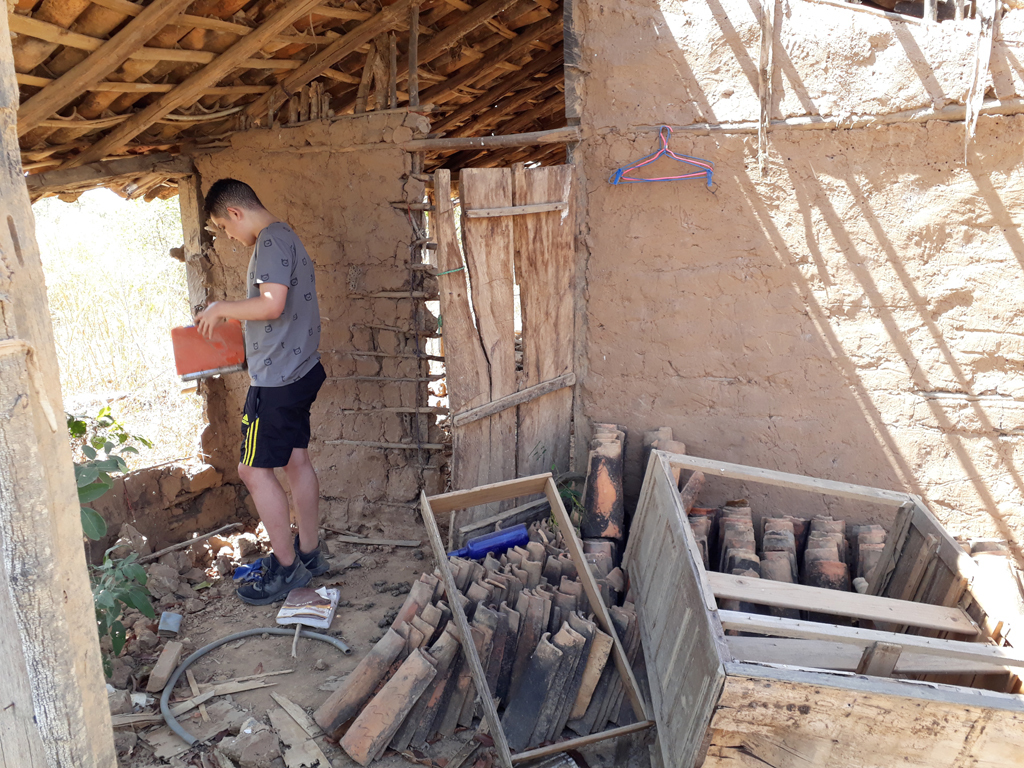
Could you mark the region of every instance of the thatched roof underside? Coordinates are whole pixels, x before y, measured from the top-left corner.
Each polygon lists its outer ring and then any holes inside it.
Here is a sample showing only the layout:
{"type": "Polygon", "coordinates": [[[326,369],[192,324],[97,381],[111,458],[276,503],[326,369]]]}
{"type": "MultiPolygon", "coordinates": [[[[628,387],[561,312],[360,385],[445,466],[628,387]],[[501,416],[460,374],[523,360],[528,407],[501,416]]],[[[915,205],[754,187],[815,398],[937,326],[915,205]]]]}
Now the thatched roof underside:
{"type": "MultiPolygon", "coordinates": [[[[21,0],[8,14],[20,93],[19,128],[23,165],[28,174],[68,169],[100,161],[152,154],[154,161],[188,151],[223,147],[232,133],[252,127],[336,118],[356,112],[409,107],[431,120],[431,137],[472,137],[541,131],[565,126],[561,3],[557,0],[426,0],[418,8],[418,33],[409,40],[415,11],[408,0],[258,0],[21,0]],[[410,43],[418,65],[410,79],[410,43]]],[[[504,165],[519,161],[548,163],[564,161],[564,146],[550,144],[489,150],[433,151],[425,155],[425,169],[504,165]]],[[[176,194],[175,174],[158,163],[137,182],[116,187],[124,195],[151,199],[176,194]]]]}

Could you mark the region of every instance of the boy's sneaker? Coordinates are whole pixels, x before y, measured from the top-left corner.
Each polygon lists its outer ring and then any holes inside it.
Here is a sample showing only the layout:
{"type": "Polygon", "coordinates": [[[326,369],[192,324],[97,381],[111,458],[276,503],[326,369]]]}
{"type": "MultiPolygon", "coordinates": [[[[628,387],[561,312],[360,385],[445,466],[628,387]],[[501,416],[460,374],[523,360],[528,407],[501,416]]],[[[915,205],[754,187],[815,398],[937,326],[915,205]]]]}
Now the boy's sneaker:
{"type": "Polygon", "coordinates": [[[318,540],[317,547],[312,552],[304,553],[300,550],[299,535],[295,535],[294,549],[306,568],[313,577],[324,575],[329,571],[330,565],[322,553],[322,542],[318,540]]]}
{"type": "Polygon", "coordinates": [[[308,585],[312,577],[300,558],[296,558],[292,568],[286,568],[281,565],[275,556],[273,554],[258,561],[261,567],[245,576],[245,583],[235,591],[242,601],[251,605],[267,605],[284,599],[291,590],[308,585]]]}

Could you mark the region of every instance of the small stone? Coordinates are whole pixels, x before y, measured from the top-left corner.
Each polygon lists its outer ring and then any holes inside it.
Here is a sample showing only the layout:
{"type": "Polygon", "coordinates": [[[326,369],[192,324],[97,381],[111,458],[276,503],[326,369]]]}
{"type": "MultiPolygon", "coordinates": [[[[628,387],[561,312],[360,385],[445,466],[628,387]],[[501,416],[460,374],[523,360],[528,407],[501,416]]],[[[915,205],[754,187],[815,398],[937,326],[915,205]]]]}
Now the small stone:
{"type": "Polygon", "coordinates": [[[133,671],[133,667],[129,661],[130,657],[112,658],[111,665],[112,671],[111,676],[107,678],[108,682],[116,688],[126,688],[128,684],[133,671]]]}
{"type": "Polygon", "coordinates": [[[259,542],[255,534],[251,533],[242,533],[236,539],[236,547],[238,558],[244,558],[261,552],[259,542]]]}
{"type": "Polygon", "coordinates": [[[261,639],[266,640],[267,640],[271,637],[269,633],[262,633],[261,635],[261,639]]]}
{"type": "Polygon", "coordinates": [[[417,549],[412,552],[413,559],[418,560],[424,560],[424,554],[421,550],[417,549]]]}
{"type": "Polygon", "coordinates": [[[108,692],[108,704],[111,715],[131,713],[133,707],[131,699],[131,693],[127,690],[119,689],[112,692],[108,692]]]}
{"type": "Polygon", "coordinates": [[[185,611],[190,614],[199,612],[205,609],[206,605],[203,601],[197,598],[192,598],[185,601],[184,606],[185,611]]]}
{"type": "Polygon", "coordinates": [[[133,730],[121,728],[114,731],[114,744],[117,755],[123,758],[131,756],[138,742],[138,736],[133,730]]]}
{"type": "Polygon", "coordinates": [[[319,671],[323,671],[328,669],[328,665],[324,661],[323,659],[318,659],[314,665],[314,669],[319,671]]]}
{"type": "Polygon", "coordinates": [[[157,602],[157,607],[165,610],[176,606],[180,603],[180,599],[173,594],[162,596],[157,602]]]}
{"type": "Polygon", "coordinates": [[[351,601],[347,600],[344,600],[339,602],[338,607],[341,608],[348,608],[352,606],[351,601]]]}
{"type": "Polygon", "coordinates": [[[234,567],[229,556],[225,555],[219,555],[215,561],[215,567],[217,572],[220,576],[224,576],[233,573],[234,567]]]}
{"type": "Polygon", "coordinates": [[[148,629],[144,629],[136,633],[136,641],[140,650],[153,650],[159,643],[159,638],[155,633],[148,629]]]}
{"type": "Polygon", "coordinates": [[[205,571],[199,568],[192,568],[181,575],[183,579],[191,584],[201,583],[207,579],[205,571]]]}
{"type": "Polygon", "coordinates": [[[375,558],[371,557],[364,557],[359,562],[362,567],[368,569],[374,569],[378,567],[378,564],[375,558]]]}
{"type": "Polygon", "coordinates": [[[156,599],[175,592],[179,585],[179,573],[177,568],[163,563],[154,563],[147,568],[148,581],[146,585],[149,591],[156,599]]]}
{"type": "Polygon", "coordinates": [[[274,760],[281,757],[280,743],[277,734],[262,726],[262,730],[247,733],[244,725],[238,736],[223,739],[220,743],[220,748],[226,756],[237,762],[241,768],[270,768],[274,760]]]}

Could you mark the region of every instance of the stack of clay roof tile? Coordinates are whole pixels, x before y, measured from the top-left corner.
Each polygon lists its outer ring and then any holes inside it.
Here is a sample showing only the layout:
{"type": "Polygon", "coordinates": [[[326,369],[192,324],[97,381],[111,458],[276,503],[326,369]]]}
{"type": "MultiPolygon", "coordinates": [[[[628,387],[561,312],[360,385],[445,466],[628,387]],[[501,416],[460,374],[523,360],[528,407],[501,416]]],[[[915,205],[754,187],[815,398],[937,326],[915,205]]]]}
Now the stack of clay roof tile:
{"type": "MultiPolygon", "coordinates": [[[[615,665],[608,662],[613,640],[596,625],[573,561],[559,537],[544,523],[533,523],[528,545],[476,561],[451,556],[450,565],[482,664],[491,697],[497,701],[503,729],[513,752],[556,741],[566,728],[580,736],[603,730],[609,721],[622,726],[635,720],[615,665]]],[[[458,727],[470,727],[482,713],[468,665],[438,575],[423,573],[413,585],[392,626],[343,683],[318,709],[314,718],[362,766],[381,756],[389,747],[400,752],[452,735],[458,727]]],[[[640,652],[639,629],[633,604],[625,600],[625,578],[615,563],[618,548],[606,541],[584,541],[585,554],[631,664],[640,652]]]]}
{"type": "MultiPolygon", "coordinates": [[[[856,588],[863,592],[884,549],[886,533],[879,525],[847,526],[846,522],[826,515],[816,515],[809,520],[788,515],[761,517],[757,537],[752,511],[745,501],[735,501],[718,508],[692,508],[689,515],[690,526],[700,550],[705,568],[735,575],[849,591],[856,588]]],[[[770,614],[799,619],[798,612],[790,608],[769,608],[770,614]]],[[[759,612],[753,606],[726,600],[723,608],[759,612]]],[[[825,620],[823,616],[812,615],[808,617],[825,620]]]]}

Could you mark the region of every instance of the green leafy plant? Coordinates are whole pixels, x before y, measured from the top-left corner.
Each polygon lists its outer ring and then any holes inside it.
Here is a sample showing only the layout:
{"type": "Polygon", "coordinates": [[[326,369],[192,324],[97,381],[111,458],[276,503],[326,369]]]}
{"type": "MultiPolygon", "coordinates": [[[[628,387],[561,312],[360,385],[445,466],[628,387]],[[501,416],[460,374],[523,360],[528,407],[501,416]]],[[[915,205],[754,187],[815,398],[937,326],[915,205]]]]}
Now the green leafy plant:
{"type": "Polygon", "coordinates": [[[95,417],[66,414],[68,428],[74,454],[74,467],[80,505],[83,531],[89,539],[98,540],[108,533],[106,523],[97,511],[83,505],[97,500],[109,491],[114,481],[111,473],[128,473],[128,467],[123,457],[124,454],[137,454],[138,450],[129,443],[136,442],[150,449],[154,445],[144,437],[131,434],[111,415],[111,408],[104,406],[95,417]]]}
{"type": "MultiPolygon", "coordinates": [[[[125,607],[129,606],[138,610],[150,619],[155,619],[155,613],[150,601],[150,593],[146,587],[147,577],[145,569],[137,562],[137,553],[132,553],[121,559],[110,558],[113,547],[104,554],[103,564],[90,567],[90,576],[99,633],[101,639],[107,636],[111,638],[112,657],[119,656],[126,642],[126,628],[120,620],[125,607]]],[[[112,672],[112,659],[104,654],[103,662],[105,674],[109,677],[112,672]]]]}

